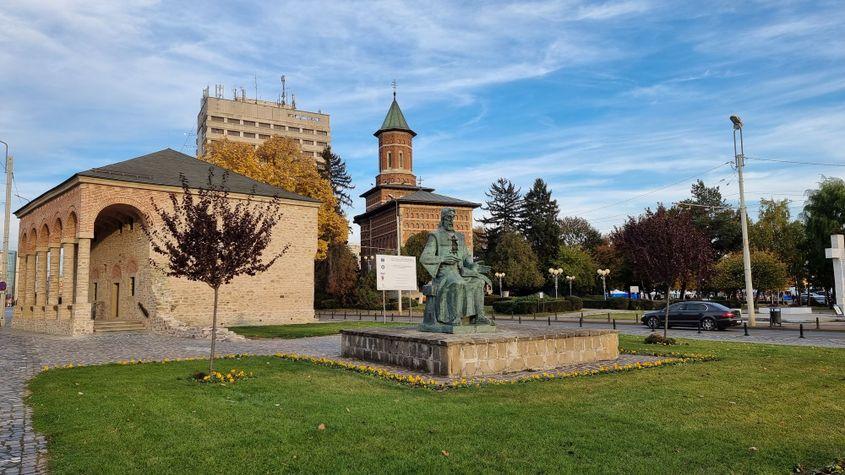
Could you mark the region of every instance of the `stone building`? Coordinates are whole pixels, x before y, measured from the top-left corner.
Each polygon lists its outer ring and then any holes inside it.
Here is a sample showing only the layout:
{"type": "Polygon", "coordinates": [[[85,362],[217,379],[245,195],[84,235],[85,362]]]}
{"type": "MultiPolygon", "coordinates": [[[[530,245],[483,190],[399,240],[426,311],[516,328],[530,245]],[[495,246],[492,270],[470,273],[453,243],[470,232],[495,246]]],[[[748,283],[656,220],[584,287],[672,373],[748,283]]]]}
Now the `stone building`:
{"type": "MultiPolygon", "coordinates": [[[[15,212],[20,221],[17,304],[14,310],[13,327],[56,334],[73,335],[114,328],[147,329],[172,333],[174,329],[209,326],[212,308],[211,290],[206,284],[168,277],[150,264],[150,259],[163,260],[153,252],[141,223],[154,227],[161,224],[151,205],[154,201],[167,208],[170,194],[182,194],[180,174],[184,175],[190,186],[207,184],[209,168],[214,168],[217,179],[224,173],[222,169],[170,149],[77,173],[15,212]]],[[[274,231],[268,254],[290,245],[287,253],[262,275],[238,277],[220,290],[219,318],[221,325],[249,324],[254,325],[313,321],[313,263],[317,240],[317,201],[258,182],[241,175],[230,173],[226,182],[232,200],[242,200],[252,193],[258,201],[280,196],[284,215],[274,231]]]]}
{"type": "Polygon", "coordinates": [[[294,105],[247,98],[242,96],[233,100],[220,97],[209,96],[206,88],[204,92],[197,120],[197,154],[202,157],[208,144],[215,140],[227,139],[231,141],[248,143],[256,147],[272,136],[280,136],[299,142],[304,156],[315,158],[319,166],[322,162],[321,153],[331,143],[330,116],[319,112],[313,112],[297,109],[294,105]]]}
{"type": "Polygon", "coordinates": [[[375,186],[361,195],[366,201],[365,213],[354,217],[354,222],[361,227],[361,257],[379,254],[395,254],[398,245],[403,245],[412,234],[435,229],[439,224],[441,208],[448,206],[456,209],[455,229],[465,234],[468,248],[472,249],[473,210],[480,204],[434,193],[434,189],[420,186],[413,172],[413,138],[417,135],[408,125],[393,93],[394,98],[381,127],[374,133],[379,142],[379,169],[375,186]]]}

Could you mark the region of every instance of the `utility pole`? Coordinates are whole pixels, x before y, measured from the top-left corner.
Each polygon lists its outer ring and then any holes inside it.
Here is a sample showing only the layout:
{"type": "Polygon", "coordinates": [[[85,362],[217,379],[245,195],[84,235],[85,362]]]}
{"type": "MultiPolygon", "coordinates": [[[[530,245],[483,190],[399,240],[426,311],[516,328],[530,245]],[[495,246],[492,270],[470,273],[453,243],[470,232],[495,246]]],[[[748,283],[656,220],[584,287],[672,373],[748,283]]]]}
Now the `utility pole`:
{"type": "Polygon", "coordinates": [[[745,289],[748,314],[748,321],[751,327],[756,326],[756,315],[752,280],[746,205],[745,201],[743,172],[744,164],[743,124],[740,118],[733,114],[730,118],[733,124],[733,137],[735,157],[738,176],[740,200],[740,213],[743,247],[743,256],[745,289]],[[737,131],[739,131],[739,149],[737,149],[737,131]]]}
{"type": "MultiPolygon", "coordinates": [[[[1,274],[0,279],[8,284],[9,241],[9,234],[11,207],[12,181],[13,171],[13,160],[8,153],[8,145],[5,141],[0,141],[5,147],[6,190],[5,191],[5,208],[2,249],[3,257],[0,267],[1,274]]],[[[2,302],[2,314],[0,314],[0,326],[5,323],[5,311],[7,290],[4,288],[0,293],[0,302],[2,302]]]]}

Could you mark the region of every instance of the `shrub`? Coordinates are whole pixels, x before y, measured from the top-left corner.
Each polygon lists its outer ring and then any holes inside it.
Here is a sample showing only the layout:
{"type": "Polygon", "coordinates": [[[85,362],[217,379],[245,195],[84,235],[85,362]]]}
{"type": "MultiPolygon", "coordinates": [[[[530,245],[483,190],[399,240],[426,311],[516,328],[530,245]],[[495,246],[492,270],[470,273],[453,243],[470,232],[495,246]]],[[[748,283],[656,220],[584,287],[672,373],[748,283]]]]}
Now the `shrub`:
{"type": "Polygon", "coordinates": [[[572,310],[581,310],[583,307],[583,301],[581,298],[574,296],[570,296],[572,297],[564,297],[571,302],[572,302],[572,310]]]}
{"type": "Polygon", "coordinates": [[[505,314],[526,314],[538,312],[568,312],[576,309],[574,299],[568,297],[555,299],[549,298],[540,299],[536,297],[521,297],[510,299],[503,299],[493,302],[492,306],[495,312],[505,314]]]}
{"type": "Polygon", "coordinates": [[[203,372],[197,372],[192,375],[192,378],[199,383],[212,384],[218,383],[223,384],[230,383],[228,384],[233,384],[248,377],[253,377],[253,372],[247,373],[242,370],[239,370],[234,368],[225,373],[221,373],[213,370],[210,374],[203,372]]]}
{"type": "Polygon", "coordinates": [[[644,339],[645,344],[658,344],[667,346],[676,344],[675,338],[665,337],[658,333],[652,333],[644,339]]]}
{"type": "Polygon", "coordinates": [[[485,295],[484,298],[484,305],[486,306],[490,306],[494,303],[501,300],[508,300],[512,297],[501,297],[497,294],[494,294],[490,295],[485,295]]]}

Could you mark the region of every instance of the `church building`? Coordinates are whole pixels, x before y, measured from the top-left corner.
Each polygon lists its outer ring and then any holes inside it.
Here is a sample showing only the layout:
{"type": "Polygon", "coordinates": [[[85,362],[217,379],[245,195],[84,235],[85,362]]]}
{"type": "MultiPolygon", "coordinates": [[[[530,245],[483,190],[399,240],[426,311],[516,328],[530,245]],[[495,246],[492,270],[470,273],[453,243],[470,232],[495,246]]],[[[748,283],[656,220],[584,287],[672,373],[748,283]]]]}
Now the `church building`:
{"type": "Polygon", "coordinates": [[[414,159],[413,150],[413,138],[417,135],[409,126],[396,100],[395,91],[393,101],[381,126],[374,134],[379,140],[379,169],[375,186],[361,195],[366,201],[366,211],[353,219],[360,227],[362,259],[378,254],[395,254],[397,247],[403,245],[413,234],[436,229],[440,219],[440,210],[444,207],[456,208],[455,229],[465,235],[468,248],[472,250],[472,212],[480,204],[434,193],[434,189],[421,186],[413,172],[414,159]]]}
{"type": "MultiPolygon", "coordinates": [[[[154,228],[163,226],[153,206],[154,201],[170,211],[169,197],[183,194],[180,177],[184,176],[191,188],[207,186],[210,168],[219,182],[223,169],[170,149],[166,149],[136,158],[79,172],[36,198],[14,213],[20,220],[16,301],[12,323],[13,328],[63,335],[79,335],[96,331],[147,330],[175,335],[210,326],[212,311],[212,290],[205,284],[167,276],[149,263],[151,259],[163,264],[163,258],[153,252],[143,225],[154,228]]],[[[313,262],[317,244],[317,219],[318,201],[230,172],[225,183],[233,202],[249,199],[263,201],[278,197],[284,214],[274,230],[265,255],[270,255],[288,246],[287,252],[266,272],[253,276],[240,276],[220,289],[219,320],[221,326],[299,323],[313,321],[313,262]]]]}

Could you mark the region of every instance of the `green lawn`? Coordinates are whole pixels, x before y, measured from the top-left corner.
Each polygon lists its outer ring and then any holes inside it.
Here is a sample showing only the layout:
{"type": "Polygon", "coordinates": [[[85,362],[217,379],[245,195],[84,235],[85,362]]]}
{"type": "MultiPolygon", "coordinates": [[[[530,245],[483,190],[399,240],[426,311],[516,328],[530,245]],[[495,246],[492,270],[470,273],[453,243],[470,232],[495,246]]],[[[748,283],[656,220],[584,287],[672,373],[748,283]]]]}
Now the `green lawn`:
{"type": "Polygon", "coordinates": [[[409,326],[414,325],[409,323],[372,321],[340,321],[342,322],[314,323],[283,325],[253,326],[240,326],[226,327],[230,330],[243,336],[251,339],[266,338],[279,338],[288,339],[337,334],[343,329],[347,329],[392,326],[409,326]]]}
{"type": "MultiPolygon", "coordinates": [[[[191,371],[204,369],[205,361],[50,370],[37,376],[30,385],[35,428],[49,438],[50,469],[55,473],[130,473],[421,472],[672,473],[787,473],[798,463],[817,468],[843,455],[845,445],[845,350],[690,341],[678,351],[718,354],[718,361],[561,380],[438,391],[411,387],[347,371],[269,357],[253,357],[219,362],[220,370],[236,367],[255,372],[255,377],[229,387],[201,385],[184,379],[191,371]]],[[[622,336],[624,348],[654,350],[633,337],[622,336]]]]}

